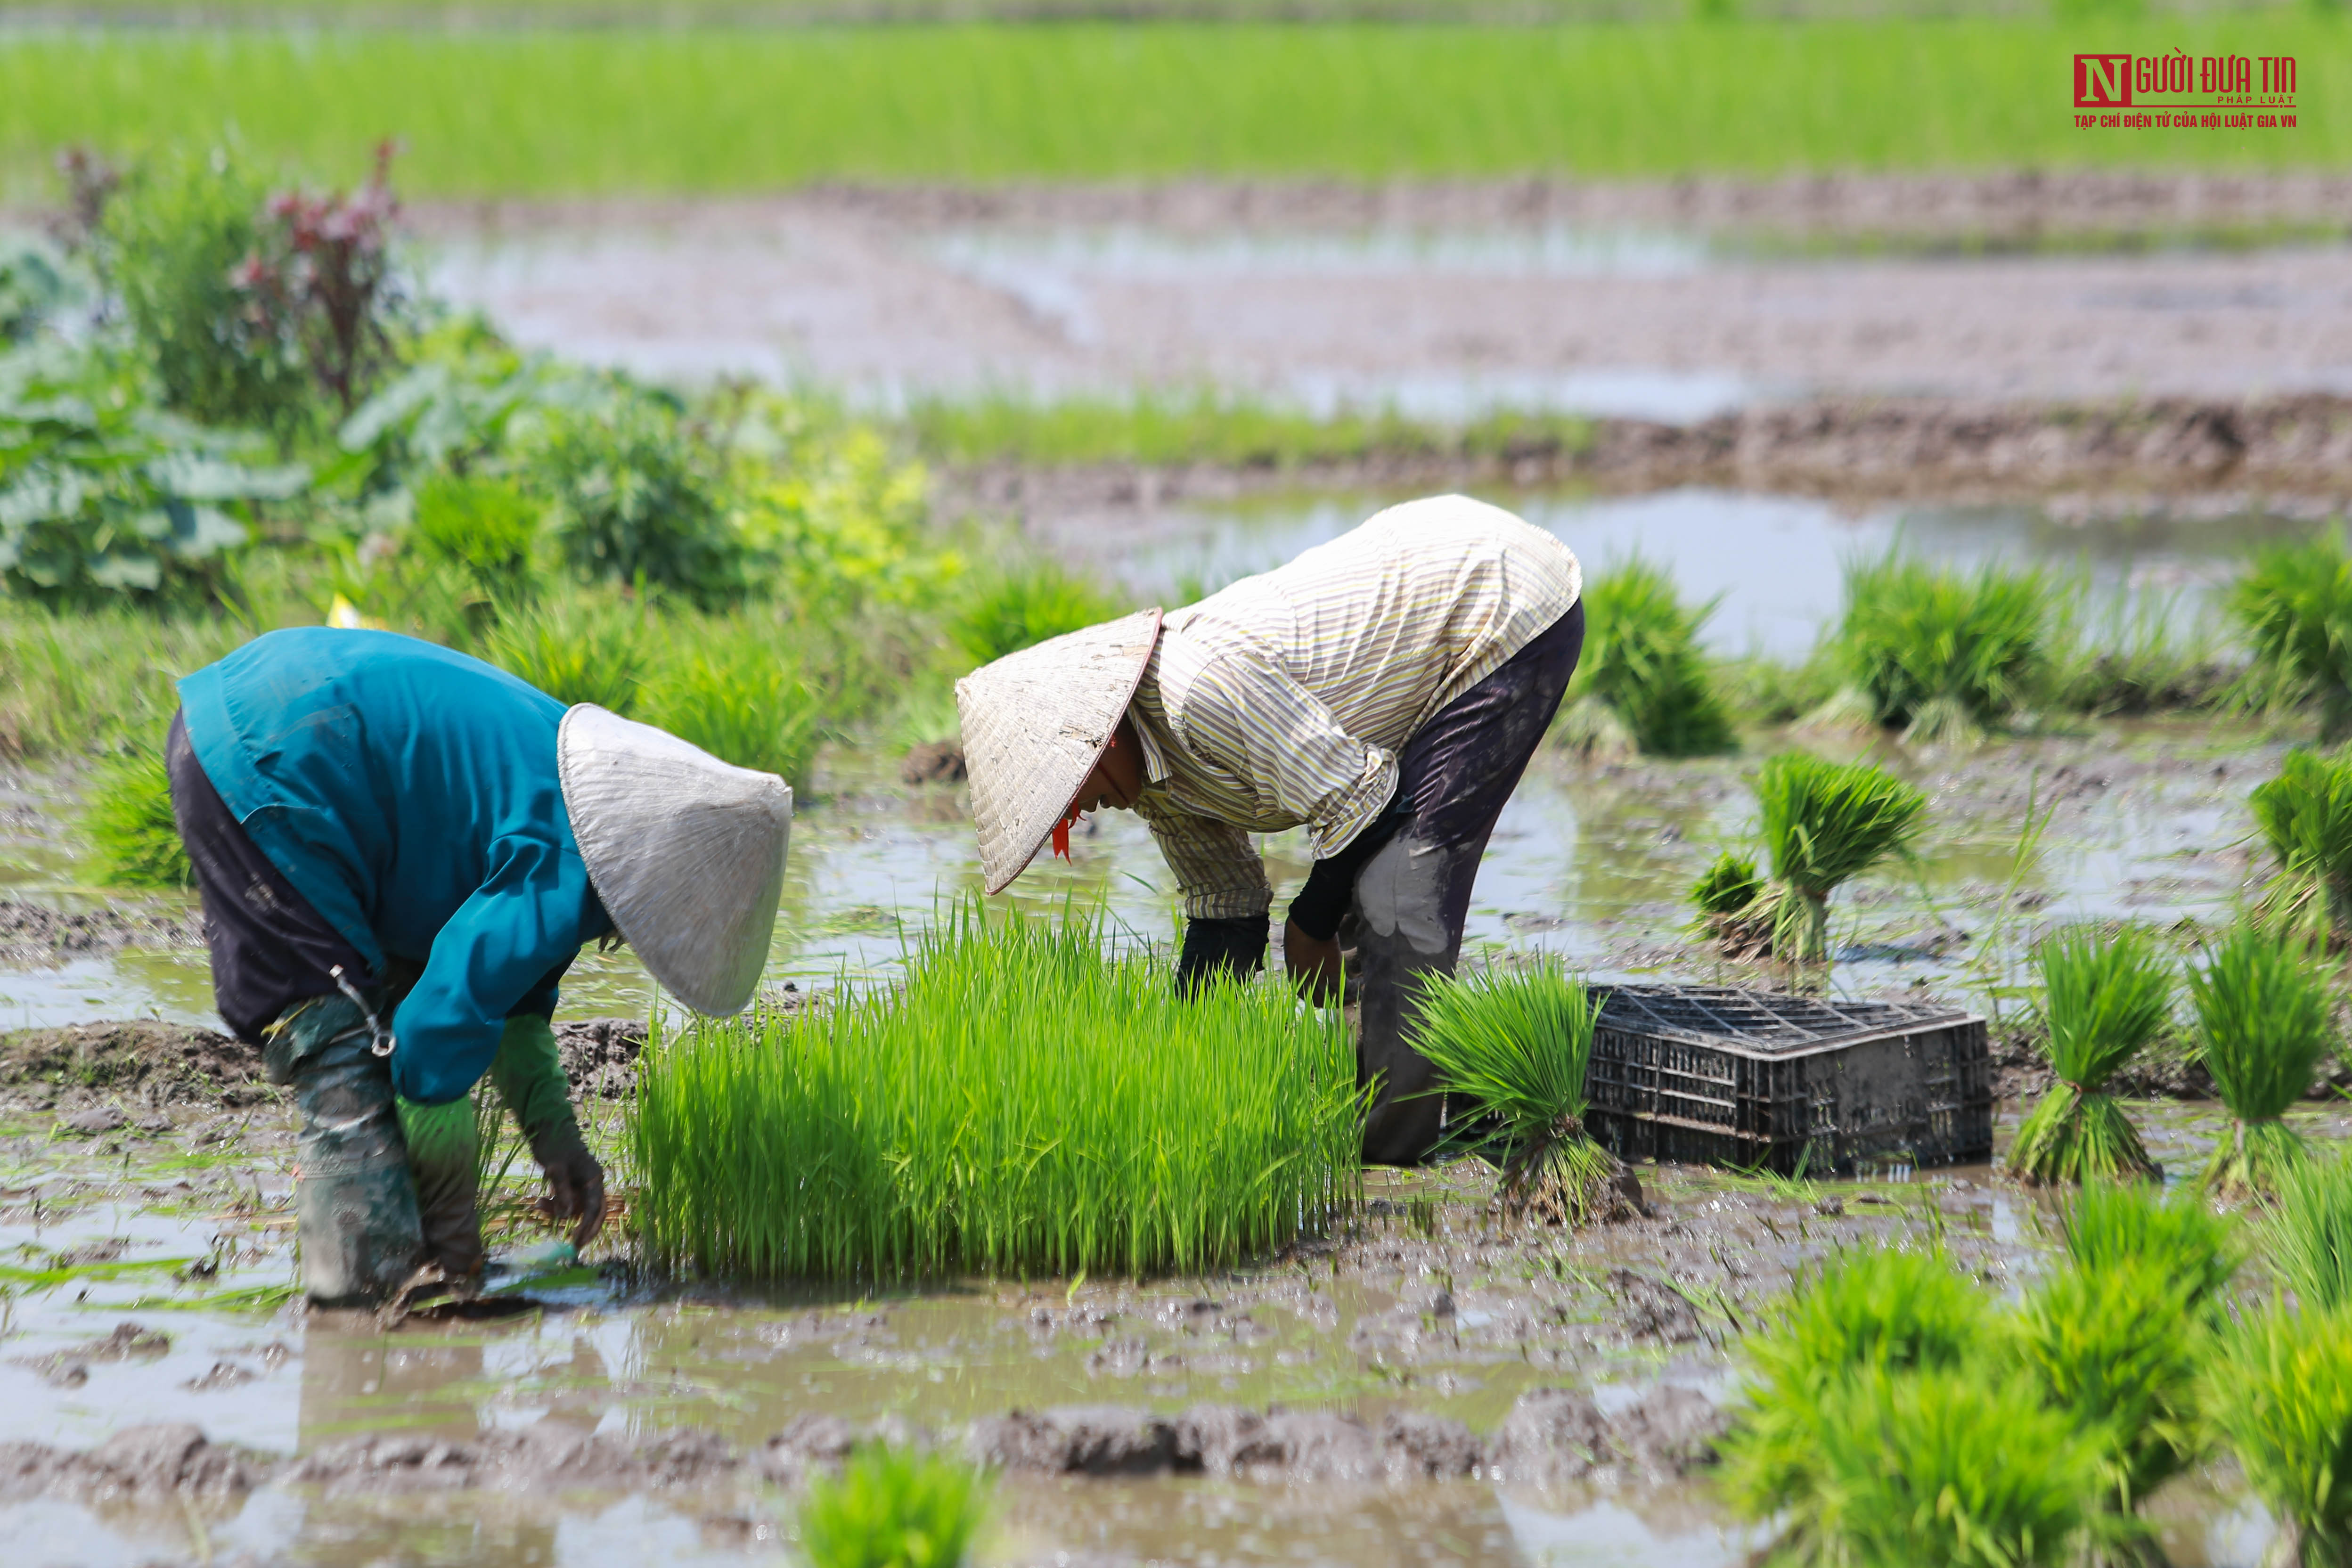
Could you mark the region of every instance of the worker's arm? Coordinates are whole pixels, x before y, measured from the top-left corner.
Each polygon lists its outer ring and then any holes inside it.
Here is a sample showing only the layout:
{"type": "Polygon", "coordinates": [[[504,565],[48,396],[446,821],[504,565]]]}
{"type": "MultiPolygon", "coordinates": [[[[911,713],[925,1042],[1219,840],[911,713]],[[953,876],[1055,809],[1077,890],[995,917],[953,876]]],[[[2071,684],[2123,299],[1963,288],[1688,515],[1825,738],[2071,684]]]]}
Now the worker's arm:
{"type": "Polygon", "coordinates": [[[1185,901],[1186,923],[1178,968],[1178,985],[1188,990],[1210,974],[1225,970],[1245,977],[1263,966],[1271,893],[1263,865],[1245,831],[1233,825],[1183,811],[1148,790],[1135,808],[1150,823],[1185,901]]]}

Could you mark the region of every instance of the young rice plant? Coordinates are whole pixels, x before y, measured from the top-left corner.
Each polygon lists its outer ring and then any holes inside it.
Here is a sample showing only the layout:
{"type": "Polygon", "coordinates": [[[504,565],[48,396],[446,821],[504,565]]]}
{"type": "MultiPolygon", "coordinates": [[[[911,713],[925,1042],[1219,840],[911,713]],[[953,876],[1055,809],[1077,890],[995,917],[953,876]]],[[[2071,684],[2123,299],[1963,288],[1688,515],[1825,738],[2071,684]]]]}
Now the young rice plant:
{"type": "Polygon", "coordinates": [[[2103,1090],[2108,1079],[2158,1034],[2169,1017],[2174,982],[2172,966],[2147,931],[2129,926],[2104,940],[2096,931],[2078,928],[2045,939],[2034,954],[2042,981],[2043,1019],[2048,1031],[2044,1049],[2058,1079],[2022,1123],[2010,1158],[2011,1170],[2034,1182],[2080,1184],[2088,1179],[2150,1176],[2158,1173],[2119,1102],[2103,1090]]]}
{"type": "Polygon", "coordinates": [[[1606,1207],[1601,1189],[1620,1169],[1619,1162],[1587,1134],[1580,1121],[1588,1101],[1585,1086],[1598,1008],[1594,998],[1554,960],[1542,960],[1523,970],[1489,969],[1470,977],[1427,976],[1421,994],[1414,1045],[1436,1069],[1436,1081],[1445,1092],[1462,1096],[1501,1124],[1494,1136],[1503,1173],[1497,1197],[1505,1212],[1516,1217],[1535,1215],[1559,1224],[1579,1225],[1606,1207]]]}
{"type": "Polygon", "coordinates": [[[1694,889],[1703,922],[1717,931],[1727,946],[1765,950],[1791,962],[1822,961],[1829,957],[1827,900],[1835,888],[1887,859],[1906,853],[1923,824],[1927,798],[1919,790],[1875,765],[1835,763],[1809,753],[1790,752],[1768,759],[1754,780],[1773,877],[1744,907],[1727,907],[1754,868],[1734,857],[1725,857],[1694,889]]]}
{"type": "Polygon", "coordinates": [[[1093,583],[1049,561],[1032,561],[1005,570],[990,580],[971,584],[958,596],[961,606],[948,622],[948,636],[959,657],[974,668],[1056,637],[1111,619],[1120,613],[1117,605],[1093,583]]]}
{"type": "Polygon", "coordinates": [[[2340,1312],[2352,1309],[2352,1161],[2339,1149],[2293,1166],[2279,1176],[2275,1210],[2263,1233],[2266,1259],[2278,1281],[2291,1290],[2305,1311],[2340,1312]]]}
{"type": "Polygon", "coordinates": [[[161,751],[142,748],[103,763],[93,777],[83,825],[95,847],[99,881],[107,886],[145,889],[181,889],[193,884],[193,869],[172,808],[168,772],[161,751]]]}
{"type": "Polygon", "coordinates": [[[2255,822],[2277,866],[2256,909],[2263,923],[2312,941],[2338,944],[2352,933],[2352,754],[2341,750],[2326,755],[2298,750],[2286,755],[2278,776],[2256,787],[2249,797],[2255,822]]]}
{"type": "Polygon", "coordinates": [[[2267,1195],[2275,1190],[2281,1173],[2305,1156],[2301,1137],[2280,1119],[2310,1086],[2315,1069],[2334,1043],[2334,997],[2324,962],[2299,942],[2242,925],[2213,948],[2204,967],[2189,971],[2189,985],[2200,1028],[2199,1054],[2235,1121],[2231,1132],[2218,1143],[2203,1177],[2207,1189],[2231,1194],[2267,1195]]]}
{"type": "Polygon", "coordinates": [[[2062,1221],[2065,1250],[2074,1268],[2092,1274],[2148,1263],[2182,1283],[2200,1308],[2216,1305],[2242,1261],[2235,1221],[2209,1208],[2201,1198],[2186,1190],[2166,1196],[2149,1185],[2095,1183],[2085,1185],[2066,1207],[2062,1221]]]}
{"type": "Polygon", "coordinates": [[[1970,575],[1892,554],[1850,563],[1846,571],[1846,605],[1832,643],[1850,688],[1862,695],[1873,721],[1927,742],[1971,738],[2007,721],[2039,693],[2049,668],[2053,602],[2053,585],[2041,572],[2006,570],[1989,564],[1970,575]]]}
{"type": "Polygon", "coordinates": [[[635,1211],[649,1256],[662,1266],[756,1278],[810,1277],[885,1282],[967,1271],[1017,1275],[1208,1268],[1264,1253],[1322,1225],[1356,1194],[1360,1109],[1352,1042],[1341,1023],[1304,1011],[1283,987],[1219,982],[1181,1000],[1149,957],[1107,958],[1098,922],[1072,915],[1055,925],[987,920],[963,909],[914,942],[901,989],[871,988],[797,1017],[763,1015],[701,1026],[647,1049],[630,1138],[641,1189],[635,1211]]]}
{"type": "Polygon", "coordinates": [[[2237,1331],[2224,1336],[2204,1397],[2210,1420],[2234,1453],[2251,1489],[2279,1522],[2280,1535],[2268,1562],[2305,1568],[2342,1568],[2352,1563],[2352,1317],[2311,1307],[2293,1314],[2274,1306],[2251,1314],[2237,1331]]]}
{"type": "Polygon", "coordinates": [[[801,1550],[813,1568],[961,1568],[985,1513],[986,1492],[981,1476],[949,1458],[874,1445],[854,1454],[838,1477],[814,1480],[797,1515],[801,1550]]]}
{"type": "Polygon", "coordinates": [[[2252,658],[2236,694],[2242,705],[2273,710],[2305,705],[2317,707],[2323,738],[2333,742],[2352,733],[2352,563],[2340,533],[2260,549],[2230,591],[2226,609],[2247,640],[2252,658]]]}
{"type": "Polygon", "coordinates": [[[1585,586],[1589,637],[1573,696],[1601,703],[1614,713],[1642,753],[1678,757],[1723,752],[1738,744],[1729,713],[1713,684],[1697,638],[1713,605],[1693,611],[1684,606],[1667,573],[1637,558],[1609,566],[1585,586]]]}

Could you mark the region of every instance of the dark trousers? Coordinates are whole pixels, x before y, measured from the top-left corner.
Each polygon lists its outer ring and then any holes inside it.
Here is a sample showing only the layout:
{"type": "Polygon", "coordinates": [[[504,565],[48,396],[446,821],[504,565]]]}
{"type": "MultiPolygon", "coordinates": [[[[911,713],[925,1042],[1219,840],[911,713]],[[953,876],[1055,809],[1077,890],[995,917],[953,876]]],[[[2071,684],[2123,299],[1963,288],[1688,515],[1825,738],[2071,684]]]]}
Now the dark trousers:
{"type": "Polygon", "coordinates": [[[1360,1083],[1381,1082],[1367,1121],[1363,1149],[1368,1163],[1407,1164],[1423,1159],[1442,1137],[1442,1101],[1433,1092],[1433,1068],[1410,1043],[1421,976],[1454,973],[1476,871],[1497,816],[1547,731],[1576,667],[1583,642],[1584,615],[1580,602],[1491,674],[1444,708],[1410,739],[1401,754],[1395,829],[1356,873],[1352,900],[1360,992],[1360,1083]]]}

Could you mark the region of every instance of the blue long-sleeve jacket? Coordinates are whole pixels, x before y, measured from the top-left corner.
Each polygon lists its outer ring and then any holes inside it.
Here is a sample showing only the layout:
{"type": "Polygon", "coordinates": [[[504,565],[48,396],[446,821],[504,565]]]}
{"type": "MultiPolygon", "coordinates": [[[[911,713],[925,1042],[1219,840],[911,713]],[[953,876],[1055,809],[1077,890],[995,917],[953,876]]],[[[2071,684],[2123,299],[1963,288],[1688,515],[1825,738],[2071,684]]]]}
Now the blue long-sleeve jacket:
{"type": "Polygon", "coordinates": [[[556,739],[563,705],[495,667],[419,640],[382,632],[313,628],[270,632],[179,682],[184,723],[198,763],[254,845],[381,975],[387,957],[422,964],[423,973],[394,1013],[392,1075],[399,1093],[428,1105],[466,1094],[488,1068],[509,1016],[552,1014],[560,978],[581,946],[610,929],[578,849],[560,787],[556,739]]]}

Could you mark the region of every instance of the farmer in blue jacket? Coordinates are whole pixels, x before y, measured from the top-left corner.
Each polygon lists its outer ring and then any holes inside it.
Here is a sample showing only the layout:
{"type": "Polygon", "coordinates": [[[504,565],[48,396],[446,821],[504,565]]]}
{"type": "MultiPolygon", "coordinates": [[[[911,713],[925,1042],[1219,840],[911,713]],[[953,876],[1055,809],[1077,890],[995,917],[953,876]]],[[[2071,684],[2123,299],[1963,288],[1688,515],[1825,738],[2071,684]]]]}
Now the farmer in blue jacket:
{"type": "Polygon", "coordinates": [[[549,1207],[584,1246],[604,1219],[604,1173],[581,1139],[550,1023],[562,974],[586,942],[628,942],[657,981],[697,1011],[731,1015],[751,997],[768,952],[789,835],[792,793],[780,778],[732,767],[669,735],[586,704],[570,709],[487,663],[388,632],[316,628],[272,632],[184,679],[166,748],[173,805],[202,899],[219,1014],[240,1038],[263,1049],[267,1077],[292,1088],[302,1119],[296,1206],[307,1294],[323,1303],[379,1300],[431,1265],[461,1288],[481,1270],[472,1089],[487,1073],[521,1127],[550,1184],[549,1207]]]}

